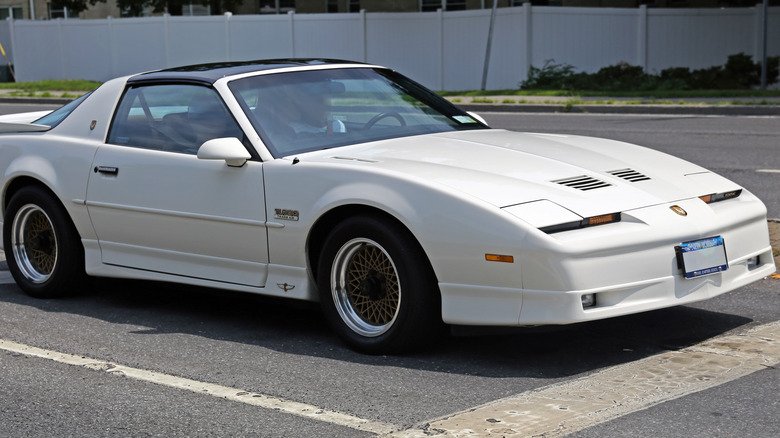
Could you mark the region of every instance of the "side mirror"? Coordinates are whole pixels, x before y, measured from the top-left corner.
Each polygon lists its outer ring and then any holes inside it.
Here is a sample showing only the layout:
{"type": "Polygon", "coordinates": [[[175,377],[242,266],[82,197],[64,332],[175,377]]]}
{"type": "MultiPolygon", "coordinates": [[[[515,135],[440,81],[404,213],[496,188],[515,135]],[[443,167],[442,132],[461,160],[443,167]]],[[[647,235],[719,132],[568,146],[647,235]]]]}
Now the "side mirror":
{"type": "Polygon", "coordinates": [[[234,137],[226,137],[209,140],[203,143],[198,150],[197,155],[198,159],[211,160],[222,160],[226,161],[227,165],[231,167],[242,167],[251,156],[240,140],[234,137]]]}

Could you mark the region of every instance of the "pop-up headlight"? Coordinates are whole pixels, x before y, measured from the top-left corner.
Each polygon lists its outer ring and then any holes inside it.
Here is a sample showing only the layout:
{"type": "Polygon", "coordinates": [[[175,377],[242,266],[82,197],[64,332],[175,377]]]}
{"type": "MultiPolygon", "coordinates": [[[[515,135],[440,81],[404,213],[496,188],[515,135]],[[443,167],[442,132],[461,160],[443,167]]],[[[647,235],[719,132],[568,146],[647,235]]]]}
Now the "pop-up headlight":
{"type": "Polygon", "coordinates": [[[614,213],[584,218],[565,208],[553,202],[546,200],[541,200],[505,207],[504,210],[525,221],[542,231],[548,234],[617,222],[621,219],[621,213],[614,213]]]}

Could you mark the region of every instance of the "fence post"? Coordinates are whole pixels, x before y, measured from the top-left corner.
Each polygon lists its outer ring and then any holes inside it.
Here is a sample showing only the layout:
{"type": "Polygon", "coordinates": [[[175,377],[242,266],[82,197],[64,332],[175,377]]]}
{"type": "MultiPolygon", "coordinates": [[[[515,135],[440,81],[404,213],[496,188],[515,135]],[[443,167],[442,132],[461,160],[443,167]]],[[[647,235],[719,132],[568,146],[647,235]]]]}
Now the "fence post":
{"type": "Polygon", "coordinates": [[[366,10],[361,8],[359,12],[360,16],[360,20],[362,29],[362,62],[368,62],[367,55],[368,48],[367,47],[368,42],[367,35],[367,23],[366,10]]]}
{"type": "Polygon", "coordinates": [[[440,55],[439,59],[440,81],[438,89],[440,90],[444,90],[445,78],[445,53],[444,22],[444,18],[443,11],[441,8],[437,10],[439,29],[439,47],[440,55]]]}
{"type": "Polygon", "coordinates": [[[291,55],[291,58],[295,58],[295,23],[294,19],[295,17],[295,12],[295,10],[288,11],[289,24],[290,28],[290,35],[291,47],[290,51],[291,55]]]}
{"type": "Polygon", "coordinates": [[[637,57],[638,64],[647,74],[647,56],[648,34],[648,12],[647,5],[643,4],[639,8],[637,16],[638,17],[637,34],[637,57]]]}
{"type": "Polygon", "coordinates": [[[60,62],[60,72],[59,79],[68,79],[65,77],[66,69],[66,58],[64,54],[64,38],[62,25],[64,20],[61,18],[57,18],[58,43],[60,62]]]}
{"type": "MultiPolygon", "coordinates": [[[[15,65],[16,52],[17,48],[16,48],[15,27],[14,20],[9,17],[6,19],[9,25],[10,45],[11,50],[8,62],[9,67],[12,65],[16,66],[15,65]]],[[[14,82],[18,81],[17,80],[14,73],[14,82]]]]}
{"type": "Polygon", "coordinates": [[[108,41],[110,65],[110,74],[112,78],[118,76],[116,68],[117,61],[115,52],[114,47],[114,40],[113,17],[108,15],[107,20],[108,41]]]}
{"type": "Polygon", "coordinates": [[[225,40],[225,55],[227,63],[232,61],[231,44],[231,40],[230,35],[231,37],[230,21],[232,16],[232,12],[225,12],[224,14],[225,32],[224,36],[225,40]]]}
{"type": "Polygon", "coordinates": [[[523,3],[523,15],[525,27],[525,76],[523,79],[527,78],[532,66],[533,58],[533,31],[532,6],[530,1],[523,3]]]}
{"type": "Polygon", "coordinates": [[[169,22],[170,14],[166,12],[163,16],[164,26],[164,38],[165,58],[166,68],[172,68],[170,58],[170,29],[169,22]]]}

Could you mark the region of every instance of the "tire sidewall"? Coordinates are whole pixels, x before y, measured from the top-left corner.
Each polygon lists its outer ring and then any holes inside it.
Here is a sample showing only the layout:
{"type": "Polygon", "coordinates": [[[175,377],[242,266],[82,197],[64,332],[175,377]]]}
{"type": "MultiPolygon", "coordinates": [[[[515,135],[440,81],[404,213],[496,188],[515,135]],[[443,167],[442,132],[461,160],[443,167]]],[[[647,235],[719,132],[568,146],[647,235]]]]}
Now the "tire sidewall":
{"type": "Polygon", "coordinates": [[[436,306],[439,292],[428,261],[417,243],[405,229],[383,220],[371,217],[354,217],[340,223],[331,231],[324,244],[318,264],[317,281],[321,304],[327,321],[340,337],[351,347],[359,351],[372,354],[386,354],[411,349],[428,340],[431,327],[441,323],[440,306],[436,306]],[[360,335],[348,327],[339,313],[333,296],[331,278],[334,259],[336,254],[344,244],[355,238],[366,238],[375,242],[385,250],[395,266],[401,292],[401,298],[397,316],[390,328],[382,334],[372,337],[360,335]]]}
{"type": "Polygon", "coordinates": [[[83,278],[84,263],[83,250],[74,227],[64,209],[52,195],[37,187],[24,187],[14,194],[6,208],[3,226],[3,234],[4,250],[9,269],[17,284],[24,291],[31,296],[41,298],[52,298],[71,294],[80,283],[83,278]],[[54,230],[55,240],[57,247],[57,261],[49,278],[41,283],[35,283],[23,274],[16,260],[12,244],[12,236],[15,219],[22,207],[30,204],[35,205],[46,214],[54,230]]]}

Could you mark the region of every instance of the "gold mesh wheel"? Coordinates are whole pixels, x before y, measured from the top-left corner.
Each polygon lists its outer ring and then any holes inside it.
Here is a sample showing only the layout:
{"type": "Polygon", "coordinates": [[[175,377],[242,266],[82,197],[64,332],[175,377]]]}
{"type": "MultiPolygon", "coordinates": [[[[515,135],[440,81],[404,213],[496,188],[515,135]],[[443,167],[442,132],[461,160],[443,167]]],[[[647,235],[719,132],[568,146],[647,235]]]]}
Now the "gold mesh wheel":
{"type": "Polygon", "coordinates": [[[374,337],[385,333],[394,323],[398,315],[402,295],[395,265],[386,250],[372,240],[364,238],[357,238],[346,242],[337,253],[332,266],[331,289],[338,313],[351,330],[363,336],[374,337]]]}
{"type": "Polygon", "coordinates": [[[11,234],[13,253],[16,261],[22,274],[34,283],[42,283],[50,278],[56,266],[58,254],[56,234],[50,218],[41,208],[33,204],[28,204],[20,208],[13,220],[12,235],[11,234]]]}

